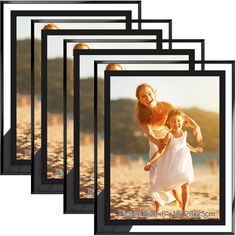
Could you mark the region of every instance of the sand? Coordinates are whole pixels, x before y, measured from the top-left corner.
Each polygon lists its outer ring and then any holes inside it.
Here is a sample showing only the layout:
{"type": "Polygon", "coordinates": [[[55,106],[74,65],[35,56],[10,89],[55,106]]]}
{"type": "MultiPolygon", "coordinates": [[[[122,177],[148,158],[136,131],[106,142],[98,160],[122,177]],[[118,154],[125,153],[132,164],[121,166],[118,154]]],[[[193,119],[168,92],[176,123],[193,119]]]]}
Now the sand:
{"type": "MultiPolygon", "coordinates": [[[[48,151],[47,170],[47,177],[51,179],[62,179],[63,177],[64,162],[63,149],[63,119],[62,115],[48,113],[48,125],[47,129],[48,135],[47,137],[48,141],[47,153],[48,151]]],[[[26,96],[18,95],[17,114],[17,160],[31,160],[31,117],[30,96],[26,96]]],[[[82,195],[89,195],[86,197],[91,197],[92,195],[86,193],[92,189],[93,189],[94,174],[93,163],[93,143],[88,144],[88,143],[85,144],[81,143],[81,154],[82,160],[81,176],[82,186],[81,184],[82,195]],[[83,157],[86,159],[82,159],[83,157]]],[[[68,119],[67,128],[67,173],[71,170],[74,165],[73,158],[73,148],[74,144],[73,135],[73,121],[68,119]]],[[[35,147],[35,155],[41,148],[41,104],[39,101],[35,101],[35,147]]],[[[91,141],[91,134],[87,135],[82,133],[81,135],[86,141],[88,136],[91,141]]]]}
{"type": "Polygon", "coordinates": [[[34,126],[34,149],[35,155],[41,148],[41,102],[37,101],[35,101],[34,112],[35,119],[33,120],[35,121],[34,126]]]}
{"type": "MultiPolygon", "coordinates": [[[[48,155],[48,178],[63,178],[64,159],[63,154],[63,122],[62,115],[50,114],[49,112],[48,117],[48,149],[47,147],[48,155]]],[[[17,151],[16,155],[18,160],[31,160],[31,117],[30,96],[18,95],[17,106],[17,128],[16,133],[17,147],[17,151]]],[[[35,155],[41,148],[41,104],[39,101],[35,101],[35,143],[34,141],[35,155]]],[[[69,141],[71,144],[71,139],[69,141]]],[[[72,162],[70,159],[70,163],[72,162]]]]}
{"type": "MultiPolygon", "coordinates": [[[[63,119],[62,115],[48,113],[48,117],[47,122],[48,123],[47,130],[47,178],[52,179],[63,179],[64,172],[64,168],[63,145],[63,119]]],[[[35,101],[35,143],[34,141],[35,147],[35,153],[37,153],[41,148],[41,104],[39,101],[35,101]]]]}
{"type": "MultiPolygon", "coordinates": [[[[80,133],[80,167],[79,165],[80,176],[79,180],[80,186],[79,185],[80,191],[80,197],[83,198],[93,198],[94,196],[94,152],[93,135],[91,134],[80,133]]],[[[67,121],[67,172],[71,171],[74,166],[74,145],[73,124],[73,120],[69,119],[67,121]]]]}
{"type": "MultiPolygon", "coordinates": [[[[47,149],[48,153],[47,168],[47,177],[50,179],[62,179],[63,177],[64,162],[63,149],[63,119],[62,115],[52,114],[48,113],[48,145],[47,149]]],[[[17,114],[17,160],[31,160],[31,117],[30,96],[26,96],[18,95],[17,114]]],[[[80,165],[80,196],[83,198],[94,198],[94,152],[93,135],[81,133],[80,148],[80,156],[81,160],[80,165]]],[[[73,132],[73,120],[68,119],[67,126],[67,173],[73,168],[74,164],[73,145],[74,147],[73,132]]],[[[35,101],[35,151],[35,155],[41,148],[41,104],[39,101],[35,101]]],[[[103,147],[102,145],[100,156],[104,157],[103,151],[103,147]]],[[[104,143],[99,141],[99,146],[104,143]]]]}
{"type": "Polygon", "coordinates": [[[17,95],[17,99],[16,118],[16,159],[19,160],[30,160],[31,158],[31,117],[30,100],[30,96],[27,96],[17,95]]]}
{"type": "Polygon", "coordinates": [[[55,115],[50,114],[49,113],[48,118],[47,137],[47,177],[50,178],[62,179],[64,174],[64,167],[63,148],[63,124],[62,119],[58,120],[58,123],[51,123],[50,120],[56,118],[55,115]]]}
{"type": "MultiPolygon", "coordinates": [[[[176,213],[181,210],[176,201],[161,208],[157,216],[154,203],[149,194],[149,173],[144,171],[143,170],[143,166],[140,162],[132,161],[130,166],[112,166],[111,171],[111,219],[117,219],[121,220],[128,219],[182,219],[184,218],[176,213]]],[[[183,219],[219,219],[219,174],[212,175],[209,168],[203,168],[199,167],[194,167],[195,178],[195,182],[190,185],[190,201],[187,210],[187,216],[183,219]]]]}
{"type": "MultiPolygon", "coordinates": [[[[83,198],[94,198],[94,148],[93,143],[89,143],[88,145],[87,141],[85,145],[84,141],[80,142],[81,147],[80,152],[80,183],[80,197],[83,198]]],[[[98,189],[100,190],[104,188],[104,144],[103,140],[98,140],[98,157],[99,155],[98,162],[98,189]]],[[[83,139],[89,140],[89,136],[91,139],[91,135],[81,134],[80,135],[84,138],[83,139]]]]}
{"type": "MultiPolygon", "coordinates": [[[[183,218],[169,214],[180,209],[176,203],[170,204],[160,210],[161,213],[157,216],[155,213],[155,206],[149,194],[149,177],[148,173],[143,171],[143,163],[140,161],[128,163],[113,164],[111,171],[111,219],[150,219],[163,218],[168,219],[173,218],[183,218]]],[[[195,167],[195,182],[191,185],[191,189],[190,201],[188,209],[189,213],[195,213],[194,218],[199,219],[219,218],[219,175],[211,175],[210,170],[195,167]],[[196,216],[201,210],[205,213],[200,216],[196,216]],[[210,216],[206,216],[207,212],[215,214],[210,216]]],[[[54,114],[48,114],[48,178],[59,179],[63,178],[63,167],[64,162],[63,153],[63,122],[62,117],[54,114]]],[[[80,198],[93,198],[94,180],[94,151],[93,142],[91,142],[91,134],[85,134],[81,133],[82,140],[80,140],[80,198]]],[[[30,111],[29,96],[21,97],[22,102],[17,107],[17,159],[22,160],[30,160],[31,148],[31,136],[30,111]]],[[[73,124],[72,120],[68,120],[67,127],[67,171],[70,171],[74,165],[73,158],[73,124]]],[[[35,154],[41,147],[41,104],[38,102],[35,103],[35,154]]],[[[98,148],[99,158],[98,163],[98,186],[99,190],[104,189],[104,175],[103,170],[104,166],[103,157],[104,159],[103,140],[98,140],[98,148]]]]}
{"type": "MultiPolygon", "coordinates": [[[[140,155],[138,161],[127,161],[127,158],[120,156],[116,156],[116,160],[114,159],[111,164],[111,219],[121,220],[128,219],[182,219],[184,218],[177,213],[180,213],[180,208],[176,202],[167,205],[161,208],[158,215],[155,213],[155,206],[149,193],[149,173],[143,170],[144,162],[140,155]]],[[[214,176],[211,172],[210,165],[203,168],[200,166],[194,166],[195,182],[190,185],[190,201],[187,211],[187,215],[184,219],[219,219],[219,176],[218,171],[214,176]]],[[[85,198],[93,198],[94,177],[93,162],[93,157],[92,153],[93,147],[89,145],[84,145],[81,149],[80,153],[84,155],[81,159],[80,174],[81,179],[80,186],[80,197],[85,198]]],[[[98,140],[98,152],[99,156],[98,165],[98,191],[104,190],[104,157],[103,140],[98,140]]]]}
{"type": "MultiPolygon", "coordinates": [[[[149,194],[149,176],[148,172],[143,171],[143,164],[142,160],[129,162],[121,160],[125,158],[117,158],[115,162],[112,162],[111,175],[111,219],[151,219],[162,218],[169,219],[174,217],[176,219],[183,219],[181,217],[170,215],[171,212],[181,210],[176,203],[172,203],[159,210],[162,214],[155,215],[155,206],[149,194]]],[[[219,219],[219,177],[218,172],[215,176],[211,174],[210,168],[202,168],[194,166],[195,177],[195,181],[190,188],[190,200],[188,209],[189,213],[195,213],[194,219],[207,219],[212,218],[219,219]],[[197,213],[204,211],[201,216],[197,213]]],[[[63,178],[63,129],[62,116],[49,114],[48,119],[48,178],[63,178]]],[[[92,134],[85,134],[81,133],[80,148],[80,198],[93,198],[94,180],[94,153],[93,142],[91,140],[92,134]]],[[[30,114],[30,105],[24,102],[17,106],[17,159],[24,160],[30,159],[31,145],[30,114]]],[[[73,123],[71,119],[68,121],[67,146],[67,171],[71,170],[73,166],[73,123]]],[[[99,156],[98,165],[98,186],[99,190],[104,189],[104,175],[103,171],[104,167],[103,157],[104,159],[103,140],[98,140],[98,152],[99,156]]],[[[40,103],[37,102],[35,108],[36,115],[35,118],[35,153],[41,148],[41,136],[40,103]]]]}
{"type": "MultiPolygon", "coordinates": [[[[18,93],[17,98],[17,106],[16,110],[17,114],[16,125],[16,148],[17,146],[16,152],[16,156],[17,160],[30,160],[31,158],[31,107],[30,102],[31,104],[31,98],[30,96],[20,95],[18,93]]],[[[40,104],[42,103],[36,102],[35,105],[35,153],[40,149],[41,145],[41,110],[40,104]]]]}

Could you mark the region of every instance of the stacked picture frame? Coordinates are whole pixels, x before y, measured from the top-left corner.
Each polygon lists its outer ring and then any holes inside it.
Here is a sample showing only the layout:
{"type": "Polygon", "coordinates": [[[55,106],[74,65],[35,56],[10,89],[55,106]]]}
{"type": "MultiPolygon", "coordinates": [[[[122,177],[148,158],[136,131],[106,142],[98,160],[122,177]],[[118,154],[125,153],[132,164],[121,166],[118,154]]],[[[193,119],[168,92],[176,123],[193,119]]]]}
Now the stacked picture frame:
{"type": "Polygon", "coordinates": [[[94,214],[94,234],[125,235],[235,235],[235,100],[235,60],[207,58],[205,39],[177,38],[173,36],[173,19],[142,19],[141,0],[101,1],[1,1],[1,175],[31,175],[31,194],[63,194],[63,214],[94,214]]]}

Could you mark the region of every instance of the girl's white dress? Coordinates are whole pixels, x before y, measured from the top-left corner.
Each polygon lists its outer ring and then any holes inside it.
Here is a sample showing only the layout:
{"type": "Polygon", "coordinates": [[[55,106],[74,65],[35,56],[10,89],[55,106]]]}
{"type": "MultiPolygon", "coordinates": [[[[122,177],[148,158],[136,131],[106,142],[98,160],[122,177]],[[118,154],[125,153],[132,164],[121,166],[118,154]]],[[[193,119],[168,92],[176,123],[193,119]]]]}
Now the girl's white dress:
{"type": "MultiPolygon", "coordinates": [[[[158,202],[162,206],[175,200],[175,198],[172,194],[170,190],[174,189],[185,183],[190,183],[194,181],[194,177],[192,161],[190,150],[187,146],[186,139],[187,133],[183,133],[182,137],[176,138],[169,132],[171,139],[169,144],[166,150],[160,158],[160,159],[156,161],[150,170],[150,190],[153,200],[158,202]]],[[[161,126],[154,130],[153,131],[155,135],[159,140],[164,137],[168,132],[167,128],[165,126],[161,126]]],[[[149,160],[159,148],[156,145],[149,141],[150,146],[149,155],[149,160]]]]}

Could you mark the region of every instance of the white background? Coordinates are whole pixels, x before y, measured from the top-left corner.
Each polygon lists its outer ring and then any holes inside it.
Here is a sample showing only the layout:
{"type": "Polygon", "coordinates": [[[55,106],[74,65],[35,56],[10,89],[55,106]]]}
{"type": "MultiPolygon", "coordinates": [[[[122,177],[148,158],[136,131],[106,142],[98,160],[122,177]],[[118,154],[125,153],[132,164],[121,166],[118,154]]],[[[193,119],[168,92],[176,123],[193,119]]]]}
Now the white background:
{"type": "MultiPolygon", "coordinates": [[[[93,235],[93,215],[63,215],[63,199],[62,195],[30,195],[30,176],[0,176],[0,235],[7,236],[17,235],[18,236],[43,236],[54,235],[58,236],[67,235],[93,235]]],[[[225,60],[236,60],[236,13],[235,15],[236,4],[235,0],[168,0],[142,0],[142,19],[173,19],[173,38],[194,38],[205,39],[206,47],[206,59],[225,60]]]]}

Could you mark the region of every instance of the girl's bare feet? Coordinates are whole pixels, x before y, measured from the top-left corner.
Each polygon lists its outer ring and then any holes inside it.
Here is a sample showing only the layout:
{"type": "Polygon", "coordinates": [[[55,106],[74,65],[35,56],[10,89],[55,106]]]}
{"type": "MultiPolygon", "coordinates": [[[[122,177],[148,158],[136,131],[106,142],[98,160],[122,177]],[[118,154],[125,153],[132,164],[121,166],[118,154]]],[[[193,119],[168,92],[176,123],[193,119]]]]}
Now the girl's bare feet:
{"type": "Polygon", "coordinates": [[[156,212],[157,213],[158,213],[160,209],[160,204],[156,201],[155,200],[156,212]]]}
{"type": "Polygon", "coordinates": [[[186,213],[186,210],[182,210],[182,219],[187,219],[188,217],[186,213]]]}
{"type": "Polygon", "coordinates": [[[177,201],[177,203],[180,209],[182,209],[182,202],[181,201],[177,201]]]}
{"type": "Polygon", "coordinates": [[[172,189],[172,192],[174,196],[176,199],[176,201],[180,209],[182,209],[182,201],[180,193],[178,189],[174,189],[173,191],[172,189]]]}

